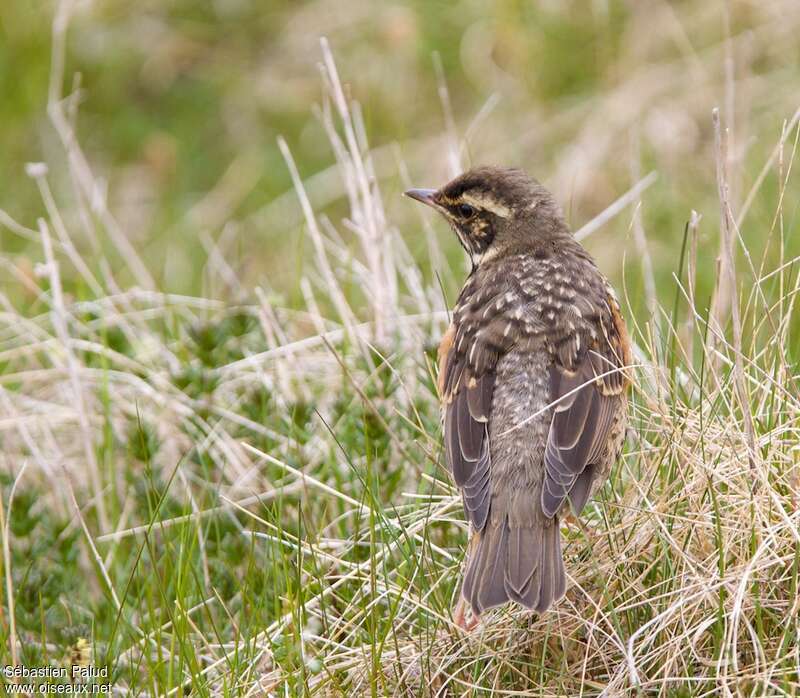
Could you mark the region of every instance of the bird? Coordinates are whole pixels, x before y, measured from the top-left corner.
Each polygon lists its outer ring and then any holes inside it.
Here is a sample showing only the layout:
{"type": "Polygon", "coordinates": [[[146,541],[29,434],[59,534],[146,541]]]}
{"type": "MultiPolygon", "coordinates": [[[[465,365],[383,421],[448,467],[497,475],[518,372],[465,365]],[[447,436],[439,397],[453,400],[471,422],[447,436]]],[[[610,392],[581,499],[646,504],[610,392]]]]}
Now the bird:
{"type": "Polygon", "coordinates": [[[551,192],[522,170],[483,165],[466,171],[438,189],[409,189],[405,195],[434,209],[448,221],[472,265],[438,349],[438,390],[441,402],[446,466],[460,492],[470,531],[460,597],[452,613],[455,624],[466,631],[475,627],[486,610],[512,601],[541,615],[566,593],[566,579],[560,536],[560,522],[571,512],[576,518],[609,475],[622,450],[626,432],[631,344],[616,294],[587,251],[574,236],[551,192]]]}

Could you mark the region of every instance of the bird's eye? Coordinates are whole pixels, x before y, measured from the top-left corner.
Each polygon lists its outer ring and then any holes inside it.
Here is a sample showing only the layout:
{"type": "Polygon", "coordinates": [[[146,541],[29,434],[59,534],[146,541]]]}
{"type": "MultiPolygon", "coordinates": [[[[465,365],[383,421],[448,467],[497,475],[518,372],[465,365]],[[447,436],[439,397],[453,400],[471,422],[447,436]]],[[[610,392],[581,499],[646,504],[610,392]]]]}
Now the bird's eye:
{"type": "Polygon", "coordinates": [[[458,212],[461,217],[465,219],[471,218],[475,213],[475,208],[469,204],[463,203],[458,205],[458,212]]]}

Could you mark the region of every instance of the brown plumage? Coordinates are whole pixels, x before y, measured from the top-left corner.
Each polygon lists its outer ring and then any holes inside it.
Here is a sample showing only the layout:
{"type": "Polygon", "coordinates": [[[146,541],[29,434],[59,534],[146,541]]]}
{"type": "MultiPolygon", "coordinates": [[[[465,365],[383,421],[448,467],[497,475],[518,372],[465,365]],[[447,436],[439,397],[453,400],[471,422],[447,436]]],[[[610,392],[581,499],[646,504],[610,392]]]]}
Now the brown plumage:
{"type": "Polygon", "coordinates": [[[519,170],[482,167],[465,173],[438,190],[411,190],[406,194],[435,208],[448,220],[471,259],[473,268],[457,300],[452,322],[439,347],[439,391],[442,398],[446,462],[460,491],[472,531],[457,620],[463,626],[463,602],[469,603],[476,618],[487,609],[511,600],[542,613],[563,595],[566,587],[558,520],[568,505],[577,516],[607,477],[621,449],[626,427],[628,380],[623,369],[630,364],[630,341],[613,290],[567,227],[559,209],[546,189],[519,170]]]}

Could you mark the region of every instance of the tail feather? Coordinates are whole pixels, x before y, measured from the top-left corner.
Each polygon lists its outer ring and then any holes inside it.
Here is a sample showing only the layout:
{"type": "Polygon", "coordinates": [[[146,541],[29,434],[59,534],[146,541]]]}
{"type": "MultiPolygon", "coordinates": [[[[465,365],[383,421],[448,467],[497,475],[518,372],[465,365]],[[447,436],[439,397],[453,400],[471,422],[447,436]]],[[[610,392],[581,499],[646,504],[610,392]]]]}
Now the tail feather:
{"type": "Polygon", "coordinates": [[[560,547],[560,536],[557,525],[552,525],[543,531],[544,544],[542,568],[540,574],[540,589],[539,598],[534,610],[540,613],[545,612],[558,597],[559,580],[564,576],[560,547]]]}
{"type": "Polygon", "coordinates": [[[558,520],[554,519],[548,526],[510,527],[506,517],[499,523],[489,522],[482,532],[473,534],[478,537],[468,561],[462,589],[462,594],[477,615],[490,608],[512,600],[541,614],[565,594],[566,580],[562,558],[558,520]]]}
{"type": "Polygon", "coordinates": [[[554,603],[561,599],[566,594],[566,575],[563,560],[560,532],[558,522],[555,521],[553,527],[553,537],[555,542],[555,546],[553,559],[555,585],[554,592],[554,603]]]}
{"type": "Polygon", "coordinates": [[[462,590],[462,594],[470,603],[475,613],[479,615],[484,610],[508,601],[504,588],[504,573],[507,556],[508,526],[488,524],[479,535],[478,545],[468,562],[462,590]]]}
{"type": "Polygon", "coordinates": [[[532,582],[533,575],[537,572],[542,550],[541,529],[514,527],[509,530],[508,558],[506,566],[505,585],[509,592],[521,597],[532,582]]]}

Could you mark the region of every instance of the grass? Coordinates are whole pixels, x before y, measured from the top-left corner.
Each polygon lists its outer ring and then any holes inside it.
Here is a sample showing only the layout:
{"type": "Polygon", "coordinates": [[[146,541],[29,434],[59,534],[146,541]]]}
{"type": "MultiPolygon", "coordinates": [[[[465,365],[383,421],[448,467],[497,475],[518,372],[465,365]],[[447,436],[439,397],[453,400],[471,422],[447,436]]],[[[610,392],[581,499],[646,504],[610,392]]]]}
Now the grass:
{"type": "Polygon", "coordinates": [[[167,239],[142,245],[120,216],[85,142],[73,92],[70,4],[54,14],[46,112],[50,123],[46,161],[19,168],[22,214],[0,210],[0,223],[17,245],[0,257],[7,281],[0,290],[0,393],[3,664],[64,665],[81,659],[106,668],[117,690],[136,695],[797,695],[800,691],[800,553],[797,358],[796,148],[800,132],[793,76],[785,68],[800,19],[793,5],[701,9],[653,4],[646,12],[602,5],[573,36],[574,11],[519,11],[505,2],[489,35],[508,46],[491,60],[465,49],[459,62],[445,34],[468,19],[416,8],[420,52],[441,46],[439,87],[445,135],[407,134],[401,145],[369,147],[388,97],[357,103],[326,42],[319,50],[322,89],[315,137],[330,154],[317,175],[291,127],[272,152],[298,206],[265,204],[259,215],[230,203],[255,186],[241,160],[194,206],[172,192],[159,194],[152,236],[167,239]],[[637,349],[630,435],[624,456],[581,526],[563,529],[569,586],[566,598],[542,618],[510,607],[492,611],[479,631],[465,636],[451,623],[467,532],[460,504],[443,466],[433,355],[462,275],[457,246],[433,220],[397,203],[395,194],[407,183],[434,184],[474,152],[503,162],[538,151],[550,185],[621,294],[637,349]],[[470,100],[446,87],[464,82],[464,65],[520,75],[514,67],[574,42],[591,44],[592,69],[583,54],[530,79],[536,86],[504,88],[470,127],[470,100]],[[658,18],[671,41],[642,54],[639,33],[658,18]],[[171,260],[152,261],[171,249],[197,267],[180,283],[169,275],[171,260]],[[514,22],[541,32],[540,40],[515,45],[514,22]],[[255,221],[270,226],[270,238],[247,236],[255,221]],[[252,283],[246,278],[249,258],[260,270],[252,283]]]}

